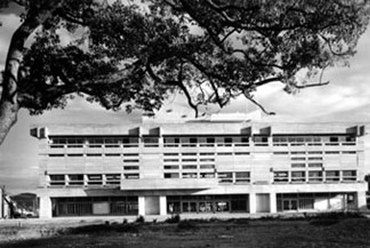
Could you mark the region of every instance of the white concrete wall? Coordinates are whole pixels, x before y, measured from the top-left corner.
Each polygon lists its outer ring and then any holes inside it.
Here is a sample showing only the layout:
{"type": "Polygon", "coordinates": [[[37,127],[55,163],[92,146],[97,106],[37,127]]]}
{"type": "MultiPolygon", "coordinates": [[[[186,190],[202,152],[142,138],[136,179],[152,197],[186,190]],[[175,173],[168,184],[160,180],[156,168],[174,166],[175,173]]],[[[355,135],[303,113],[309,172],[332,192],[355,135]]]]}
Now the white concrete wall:
{"type": "Polygon", "coordinates": [[[42,218],[52,218],[52,203],[50,197],[46,196],[42,196],[41,198],[40,196],[40,204],[39,217],[42,218]]]}

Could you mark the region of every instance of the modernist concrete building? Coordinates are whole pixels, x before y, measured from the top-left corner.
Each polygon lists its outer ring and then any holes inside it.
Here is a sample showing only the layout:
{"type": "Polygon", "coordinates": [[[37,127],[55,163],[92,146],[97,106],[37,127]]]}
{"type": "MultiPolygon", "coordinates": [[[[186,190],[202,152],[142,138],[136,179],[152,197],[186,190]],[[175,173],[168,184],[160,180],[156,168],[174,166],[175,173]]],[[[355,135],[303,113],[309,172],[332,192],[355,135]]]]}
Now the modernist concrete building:
{"type": "Polygon", "coordinates": [[[139,126],[126,127],[89,125],[57,126],[39,127],[31,130],[31,135],[38,138],[40,143],[40,216],[47,218],[62,216],[120,215],[164,215],[172,213],[238,212],[249,213],[305,212],[360,209],[366,207],[365,193],[368,185],[363,179],[369,170],[366,161],[368,150],[369,138],[364,124],[333,123],[321,124],[307,123],[303,124],[212,121],[194,121],[185,123],[144,123],[139,126]]]}

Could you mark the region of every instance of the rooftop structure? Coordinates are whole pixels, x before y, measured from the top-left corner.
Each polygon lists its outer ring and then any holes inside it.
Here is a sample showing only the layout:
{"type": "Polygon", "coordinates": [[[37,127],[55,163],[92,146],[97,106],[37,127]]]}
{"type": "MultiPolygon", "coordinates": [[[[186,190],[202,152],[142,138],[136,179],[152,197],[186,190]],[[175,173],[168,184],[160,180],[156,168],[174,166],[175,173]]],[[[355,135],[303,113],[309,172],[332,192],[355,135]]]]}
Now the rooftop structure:
{"type": "Polygon", "coordinates": [[[305,212],[360,209],[366,207],[365,193],[368,188],[364,178],[369,171],[365,162],[368,155],[369,136],[366,132],[367,124],[342,123],[267,123],[244,121],[226,121],[222,119],[204,121],[196,121],[183,123],[162,123],[148,122],[138,126],[84,125],[71,125],[39,127],[31,130],[31,135],[38,138],[40,142],[40,216],[46,218],[62,216],[115,215],[163,215],[175,213],[237,212],[250,213],[305,212]]]}

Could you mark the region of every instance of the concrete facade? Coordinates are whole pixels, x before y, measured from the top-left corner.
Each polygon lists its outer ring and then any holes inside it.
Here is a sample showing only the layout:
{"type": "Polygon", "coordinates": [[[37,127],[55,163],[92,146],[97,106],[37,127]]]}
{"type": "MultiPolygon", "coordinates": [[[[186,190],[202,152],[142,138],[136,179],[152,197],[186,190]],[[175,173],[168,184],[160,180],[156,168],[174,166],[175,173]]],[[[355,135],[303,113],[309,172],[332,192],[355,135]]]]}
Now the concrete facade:
{"type": "Polygon", "coordinates": [[[247,213],[273,213],[296,212],[342,211],[366,208],[366,196],[367,184],[363,179],[370,170],[366,166],[368,136],[365,124],[345,123],[262,123],[216,121],[212,122],[193,122],[170,124],[153,123],[127,127],[89,125],[57,126],[39,127],[31,130],[31,135],[38,138],[40,143],[40,217],[107,215],[163,215],[175,213],[216,213],[220,212],[247,213]]]}

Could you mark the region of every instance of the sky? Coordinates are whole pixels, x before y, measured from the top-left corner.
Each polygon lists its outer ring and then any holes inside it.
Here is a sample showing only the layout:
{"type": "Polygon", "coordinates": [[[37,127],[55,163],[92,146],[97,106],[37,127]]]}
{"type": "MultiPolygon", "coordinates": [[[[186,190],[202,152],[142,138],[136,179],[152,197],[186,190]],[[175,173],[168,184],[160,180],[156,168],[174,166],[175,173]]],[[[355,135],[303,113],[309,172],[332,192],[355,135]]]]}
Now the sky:
{"type": "MultiPolygon", "coordinates": [[[[316,121],[320,122],[337,121],[370,122],[370,33],[370,27],[361,38],[357,48],[357,54],[350,61],[351,66],[347,68],[341,67],[329,68],[324,75],[324,81],[329,80],[330,84],[328,86],[305,89],[294,95],[285,93],[281,84],[275,83],[259,88],[254,97],[269,111],[275,112],[276,116],[263,116],[262,121],[307,122],[316,121]]],[[[54,110],[46,112],[39,116],[30,116],[27,110],[20,110],[17,122],[8,135],[5,141],[0,147],[0,186],[5,185],[6,191],[11,194],[23,192],[35,192],[38,184],[38,140],[29,135],[30,128],[36,126],[46,126],[50,124],[75,124],[87,123],[124,125],[128,123],[139,123],[141,119],[141,113],[137,111],[127,115],[124,111],[114,112],[105,110],[98,105],[85,102],[83,98],[76,98],[63,110],[54,110]]],[[[4,24],[0,29],[0,70],[4,67],[4,63],[11,36],[20,23],[18,10],[12,9],[12,14],[0,13],[0,21],[4,24]]],[[[171,118],[184,115],[193,116],[193,111],[188,108],[180,95],[173,95],[158,114],[157,118],[171,118]]],[[[256,106],[244,99],[238,99],[226,107],[219,113],[245,113],[256,110],[256,106]]],[[[210,112],[220,112],[216,109],[209,109],[210,112]]]]}

